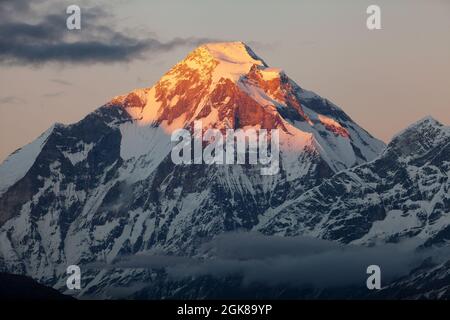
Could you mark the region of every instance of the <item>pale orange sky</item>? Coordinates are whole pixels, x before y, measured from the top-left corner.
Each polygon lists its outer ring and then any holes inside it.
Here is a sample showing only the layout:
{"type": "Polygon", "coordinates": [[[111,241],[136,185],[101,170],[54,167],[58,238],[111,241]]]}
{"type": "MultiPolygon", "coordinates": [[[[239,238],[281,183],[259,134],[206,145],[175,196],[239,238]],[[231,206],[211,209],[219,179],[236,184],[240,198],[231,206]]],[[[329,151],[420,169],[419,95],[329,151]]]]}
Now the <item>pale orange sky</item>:
{"type": "MultiPolygon", "coordinates": [[[[153,34],[164,42],[177,37],[203,37],[216,39],[245,41],[271,66],[281,68],[302,87],[314,91],[337,104],[358,123],[375,136],[387,142],[394,134],[413,122],[427,115],[431,115],[444,124],[450,124],[450,0],[398,0],[368,1],[364,0],[266,1],[210,1],[190,0],[168,1],[116,1],[110,5],[114,11],[115,27],[122,30],[129,29],[153,34]],[[378,4],[382,10],[382,30],[370,31],[366,29],[366,7],[371,4],[378,4]]],[[[158,78],[190,51],[193,47],[180,47],[167,53],[149,54],[144,59],[123,63],[86,65],[74,64],[45,64],[39,67],[0,65],[0,161],[16,149],[31,141],[55,122],[71,123],[78,120],[116,95],[123,94],[137,87],[151,86],[158,78]]],[[[63,3],[54,1],[56,6],[66,7],[63,3]]]]}

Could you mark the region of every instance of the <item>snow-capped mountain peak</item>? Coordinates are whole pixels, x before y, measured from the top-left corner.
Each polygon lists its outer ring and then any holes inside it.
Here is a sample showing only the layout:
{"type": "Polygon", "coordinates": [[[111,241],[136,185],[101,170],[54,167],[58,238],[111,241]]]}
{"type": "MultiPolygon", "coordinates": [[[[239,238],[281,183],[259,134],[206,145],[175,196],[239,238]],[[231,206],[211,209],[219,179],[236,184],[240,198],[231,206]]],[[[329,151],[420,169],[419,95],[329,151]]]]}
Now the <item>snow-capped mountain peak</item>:
{"type": "Polygon", "coordinates": [[[247,46],[241,42],[205,44],[195,49],[169,71],[153,87],[136,90],[128,94],[114,98],[108,105],[124,108],[138,126],[158,125],[167,135],[177,129],[191,126],[193,121],[201,120],[204,128],[228,129],[247,128],[279,129],[281,148],[286,154],[307,149],[321,155],[331,169],[335,171],[373,159],[385,146],[382,142],[374,138],[350,119],[341,109],[309,91],[304,90],[293,81],[281,69],[270,67],[247,46]]]}
{"type": "Polygon", "coordinates": [[[392,140],[388,145],[385,153],[394,150],[399,154],[401,154],[405,159],[409,159],[410,154],[417,157],[429,151],[435,147],[441,145],[443,141],[444,141],[450,137],[450,126],[445,126],[441,123],[430,116],[427,116],[412,124],[394,136],[392,140]]]}
{"type": "MultiPolygon", "coordinates": [[[[135,119],[139,119],[142,123],[159,122],[166,121],[169,125],[181,117],[182,122],[192,121],[195,116],[204,115],[207,110],[202,111],[211,94],[226,90],[233,91],[234,87],[254,67],[266,68],[268,66],[249,47],[242,42],[228,42],[226,43],[211,43],[200,46],[194,50],[172,68],[153,86],[149,88],[136,90],[128,94],[114,98],[111,103],[124,105],[128,111],[135,119]]],[[[215,97],[215,101],[220,98],[227,99],[223,97],[215,97]]]]}
{"type": "Polygon", "coordinates": [[[444,129],[445,127],[444,125],[432,117],[433,116],[428,115],[417,121],[411,124],[410,125],[393,136],[392,141],[393,141],[402,136],[409,135],[407,134],[411,134],[414,132],[418,132],[431,130],[434,128],[444,129]]]}
{"type": "Polygon", "coordinates": [[[213,82],[218,81],[222,78],[226,78],[234,81],[235,82],[239,80],[241,76],[243,76],[248,73],[253,66],[267,67],[266,63],[253,52],[247,45],[242,42],[225,42],[223,43],[211,43],[201,46],[192,52],[191,58],[203,57],[206,56],[217,64],[213,73],[213,82]]]}

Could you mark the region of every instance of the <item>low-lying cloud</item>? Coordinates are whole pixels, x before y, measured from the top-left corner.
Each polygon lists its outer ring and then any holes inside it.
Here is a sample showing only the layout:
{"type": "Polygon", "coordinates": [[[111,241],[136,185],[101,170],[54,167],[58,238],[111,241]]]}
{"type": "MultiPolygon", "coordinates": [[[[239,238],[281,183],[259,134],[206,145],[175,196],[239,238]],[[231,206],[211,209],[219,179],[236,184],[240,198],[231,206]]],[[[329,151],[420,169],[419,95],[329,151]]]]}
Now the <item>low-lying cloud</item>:
{"type": "Polygon", "coordinates": [[[408,274],[411,270],[419,265],[431,252],[416,251],[417,243],[407,242],[400,244],[386,244],[372,247],[345,245],[323,240],[304,237],[286,237],[266,236],[256,233],[227,233],[217,237],[203,246],[196,257],[175,256],[151,253],[122,257],[106,268],[136,268],[165,269],[169,277],[175,280],[180,280],[203,276],[211,276],[219,278],[231,276],[242,276],[243,284],[262,283],[266,285],[311,286],[319,288],[328,288],[355,285],[363,287],[368,276],[366,270],[369,265],[378,265],[381,269],[383,285],[398,277],[408,274]]]}

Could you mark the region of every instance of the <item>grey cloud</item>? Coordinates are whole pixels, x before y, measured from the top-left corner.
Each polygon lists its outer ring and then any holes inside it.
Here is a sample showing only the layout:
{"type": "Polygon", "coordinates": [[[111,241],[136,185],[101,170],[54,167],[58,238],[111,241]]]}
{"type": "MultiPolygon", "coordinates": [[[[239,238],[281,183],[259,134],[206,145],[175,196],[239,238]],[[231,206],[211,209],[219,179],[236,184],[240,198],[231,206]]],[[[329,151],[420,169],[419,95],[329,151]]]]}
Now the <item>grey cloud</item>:
{"type": "Polygon", "coordinates": [[[0,98],[0,104],[6,104],[4,105],[11,104],[16,104],[22,103],[26,102],[22,99],[18,97],[12,96],[5,96],[0,98]]]}
{"type": "Polygon", "coordinates": [[[53,98],[61,96],[65,93],[61,91],[57,91],[59,92],[53,92],[44,94],[41,96],[48,98],[53,98]]]}
{"type": "MultiPolygon", "coordinates": [[[[0,18],[4,19],[12,15],[12,14],[23,13],[28,13],[30,9],[30,6],[32,2],[27,0],[0,0],[0,18]]],[[[33,1],[35,3],[39,1],[33,1]]]]}
{"type": "Polygon", "coordinates": [[[323,288],[351,285],[363,285],[367,277],[366,270],[367,266],[374,264],[381,266],[384,281],[390,280],[408,272],[420,260],[408,246],[386,245],[371,248],[355,246],[342,246],[333,242],[304,237],[283,238],[279,237],[270,237],[249,233],[240,234],[225,234],[207,245],[217,254],[215,259],[206,260],[201,263],[193,265],[185,265],[181,264],[168,267],[169,274],[178,279],[189,276],[211,275],[219,277],[237,274],[241,275],[246,283],[260,282],[271,285],[291,285],[295,286],[306,285],[323,288]]]}
{"type": "Polygon", "coordinates": [[[51,82],[59,84],[65,86],[71,86],[74,84],[70,82],[62,79],[53,78],[55,79],[50,79],[51,82]]]}
{"type": "Polygon", "coordinates": [[[255,283],[264,283],[270,285],[289,285],[294,286],[309,285],[320,288],[326,288],[353,285],[364,285],[367,278],[366,267],[373,264],[381,266],[383,284],[406,274],[420,263],[427,256],[443,256],[431,251],[416,251],[417,243],[407,242],[399,244],[387,244],[370,247],[348,245],[344,246],[334,242],[304,237],[284,237],[266,236],[256,233],[226,233],[203,245],[197,257],[172,256],[157,252],[129,256],[120,258],[111,265],[96,267],[117,268],[136,268],[165,269],[168,275],[175,280],[181,280],[187,278],[205,276],[224,277],[237,275],[242,276],[244,284],[255,283]]]}
{"type": "Polygon", "coordinates": [[[17,64],[30,64],[37,65],[54,62],[61,63],[97,63],[124,62],[143,58],[145,54],[165,52],[181,46],[196,46],[202,43],[212,41],[212,39],[200,38],[177,38],[164,42],[148,35],[144,37],[134,35],[130,32],[125,33],[110,27],[113,23],[110,13],[99,7],[82,8],[82,30],[66,30],[66,21],[65,6],[61,5],[57,13],[54,12],[44,15],[40,21],[35,23],[27,22],[27,19],[14,20],[12,12],[17,11],[17,16],[26,14],[31,15],[28,4],[21,0],[14,5],[8,1],[0,0],[0,11],[11,13],[6,17],[2,17],[0,24],[0,63],[17,64]]]}

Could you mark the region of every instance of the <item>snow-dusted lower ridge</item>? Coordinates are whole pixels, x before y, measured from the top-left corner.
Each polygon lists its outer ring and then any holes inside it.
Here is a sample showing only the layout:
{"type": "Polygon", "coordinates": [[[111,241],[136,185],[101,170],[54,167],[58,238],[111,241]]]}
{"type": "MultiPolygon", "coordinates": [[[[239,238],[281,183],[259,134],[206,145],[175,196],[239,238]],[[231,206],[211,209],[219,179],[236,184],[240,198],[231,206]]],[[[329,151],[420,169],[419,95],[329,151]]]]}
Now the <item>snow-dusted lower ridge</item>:
{"type": "Polygon", "coordinates": [[[17,150],[8,157],[0,166],[0,195],[4,192],[12,185],[25,176],[27,172],[33,164],[39,154],[49,135],[52,133],[54,126],[52,126],[31,143],[17,150]]]}
{"type": "Polygon", "coordinates": [[[411,271],[411,273],[391,283],[380,291],[376,297],[378,298],[403,299],[415,300],[419,299],[438,300],[450,300],[450,260],[440,263],[434,263],[431,261],[425,260],[421,266],[411,271]]]}
{"type": "Polygon", "coordinates": [[[83,289],[79,294],[84,297],[133,297],[142,287],[140,281],[151,280],[160,285],[157,296],[177,291],[176,284],[166,282],[159,270],[137,269],[89,268],[94,265],[111,263],[124,256],[153,252],[194,257],[203,243],[224,232],[240,230],[256,230],[275,235],[305,234],[342,242],[368,243],[415,236],[428,237],[429,245],[442,243],[445,236],[437,226],[446,226],[448,206],[448,129],[430,119],[423,121],[393,140],[383,154],[384,144],[370,135],[334,104],[300,87],[279,69],[271,68],[242,42],[203,45],[176,65],[153,86],[116,97],[78,123],[52,128],[42,141],[36,139],[30,159],[24,148],[15,155],[28,161],[6,185],[0,197],[0,269],[28,275],[64,291],[67,265],[78,264],[84,268],[83,289]],[[201,120],[205,129],[250,128],[278,129],[280,133],[280,172],[272,176],[262,176],[257,165],[176,165],[172,162],[170,134],[178,128],[190,128],[195,120],[201,120]],[[395,199],[400,196],[399,207],[385,207],[380,200],[395,199]],[[403,220],[411,222],[406,228],[403,220]]]}
{"type": "Polygon", "coordinates": [[[446,245],[450,239],[450,183],[449,179],[450,169],[450,127],[444,126],[429,116],[412,125],[394,137],[382,154],[373,161],[340,172],[293,200],[288,201],[273,211],[255,228],[267,234],[278,234],[286,236],[305,235],[351,243],[374,244],[380,242],[396,242],[410,238],[417,238],[425,247],[436,244],[446,245]]]}

